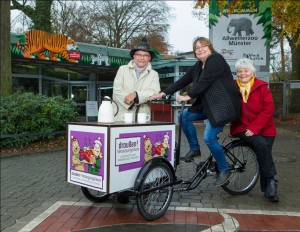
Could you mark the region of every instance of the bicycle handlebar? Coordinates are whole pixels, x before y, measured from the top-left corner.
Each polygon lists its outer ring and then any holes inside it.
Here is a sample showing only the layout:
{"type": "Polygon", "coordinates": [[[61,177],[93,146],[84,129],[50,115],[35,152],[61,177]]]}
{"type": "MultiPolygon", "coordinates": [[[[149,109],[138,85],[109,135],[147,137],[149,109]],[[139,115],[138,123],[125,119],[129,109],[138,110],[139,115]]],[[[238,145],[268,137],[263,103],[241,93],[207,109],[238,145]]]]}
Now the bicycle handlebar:
{"type": "MultiPolygon", "coordinates": [[[[161,99],[158,99],[150,100],[150,102],[158,102],[169,103],[176,102],[176,98],[174,96],[170,95],[163,95],[161,99]]],[[[177,102],[180,104],[185,105],[186,101],[181,101],[183,102],[177,102]]]]}
{"type": "Polygon", "coordinates": [[[161,99],[148,100],[151,102],[174,102],[177,100],[173,97],[170,96],[172,95],[163,95],[161,99]]]}

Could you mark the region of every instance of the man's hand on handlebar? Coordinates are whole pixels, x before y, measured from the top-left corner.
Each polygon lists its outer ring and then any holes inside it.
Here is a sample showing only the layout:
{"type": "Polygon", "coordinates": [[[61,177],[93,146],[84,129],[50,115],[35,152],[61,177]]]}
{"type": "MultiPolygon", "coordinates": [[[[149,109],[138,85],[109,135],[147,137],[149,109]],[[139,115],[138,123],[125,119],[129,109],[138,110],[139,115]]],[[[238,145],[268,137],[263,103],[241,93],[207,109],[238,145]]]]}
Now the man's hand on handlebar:
{"type": "Polygon", "coordinates": [[[190,100],[191,99],[188,95],[184,96],[180,95],[176,97],[176,101],[180,103],[180,102],[184,102],[190,100]]]}

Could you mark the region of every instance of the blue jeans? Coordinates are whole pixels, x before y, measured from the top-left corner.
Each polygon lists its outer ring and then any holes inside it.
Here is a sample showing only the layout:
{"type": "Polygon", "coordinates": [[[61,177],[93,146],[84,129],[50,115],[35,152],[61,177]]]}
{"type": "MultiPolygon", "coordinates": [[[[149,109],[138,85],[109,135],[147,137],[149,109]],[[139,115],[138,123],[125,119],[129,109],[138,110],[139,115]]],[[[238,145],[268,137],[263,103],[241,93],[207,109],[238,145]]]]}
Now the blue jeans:
{"type": "MultiPolygon", "coordinates": [[[[217,135],[223,130],[224,125],[220,127],[213,128],[208,120],[206,120],[205,126],[204,137],[204,142],[205,142],[217,163],[219,171],[226,171],[228,168],[228,166],[223,149],[217,139],[217,135]]],[[[200,150],[200,146],[198,140],[196,130],[193,121],[198,120],[204,120],[208,118],[205,113],[199,113],[189,112],[187,108],[183,110],[182,121],[182,127],[183,131],[186,136],[189,143],[190,149],[195,151],[200,150]]]]}

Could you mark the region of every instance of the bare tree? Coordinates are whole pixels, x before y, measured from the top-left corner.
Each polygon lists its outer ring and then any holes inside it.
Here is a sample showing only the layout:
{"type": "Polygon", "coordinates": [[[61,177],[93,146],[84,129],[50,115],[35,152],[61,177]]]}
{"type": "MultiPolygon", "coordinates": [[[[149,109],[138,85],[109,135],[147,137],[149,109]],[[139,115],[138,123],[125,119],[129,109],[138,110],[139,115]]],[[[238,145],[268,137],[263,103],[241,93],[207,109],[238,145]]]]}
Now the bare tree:
{"type": "Polygon", "coordinates": [[[136,44],[136,40],[143,36],[147,37],[150,44],[156,43],[156,47],[159,52],[163,53],[167,52],[169,47],[167,35],[169,27],[168,21],[171,16],[170,9],[164,1],[121,1],[111,0],[109,1],[81,1],[81,4],[73,4],[66,1],[63,3],[69,7],[60,6],[61,10],[60,15],[58,13],[53,18],[54,28],[60,32],[67,34],[77,41],[104,45],[113,47],[124,48],[131,48],[136,44]],[[67,15],[67,19],[63,17],[67,15]]]}

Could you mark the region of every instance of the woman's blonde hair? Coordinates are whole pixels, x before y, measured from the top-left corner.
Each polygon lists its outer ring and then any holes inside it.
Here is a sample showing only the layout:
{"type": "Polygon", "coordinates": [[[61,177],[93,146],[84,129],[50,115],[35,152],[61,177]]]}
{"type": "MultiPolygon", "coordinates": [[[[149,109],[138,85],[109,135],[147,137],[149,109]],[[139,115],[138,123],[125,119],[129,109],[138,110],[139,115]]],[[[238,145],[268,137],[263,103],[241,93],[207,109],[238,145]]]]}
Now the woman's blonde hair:
{"type": "Polygon", "coordinates": [[[196,43],[199,42],[203,45],[204,45],[208,46],[211,52],[214,53],[216,52],[214,48],[213,49],[213,45],[212,42],[208,39],[204,37],[196,37],[193,42],[193,51],[195,56],[196,56],[196,52],[195,54],[196,48],[196,43]]]}
{"type": "Polygon", "coordinates": [[[254,63],[251,59],[246,58],[242,58],[238,60],[237,61],[235,64],[236,71],[238,71],[238,69],[242,68],[246,68],[251,70],[254,73],[256,73],[256,69],[254,63]]]}

